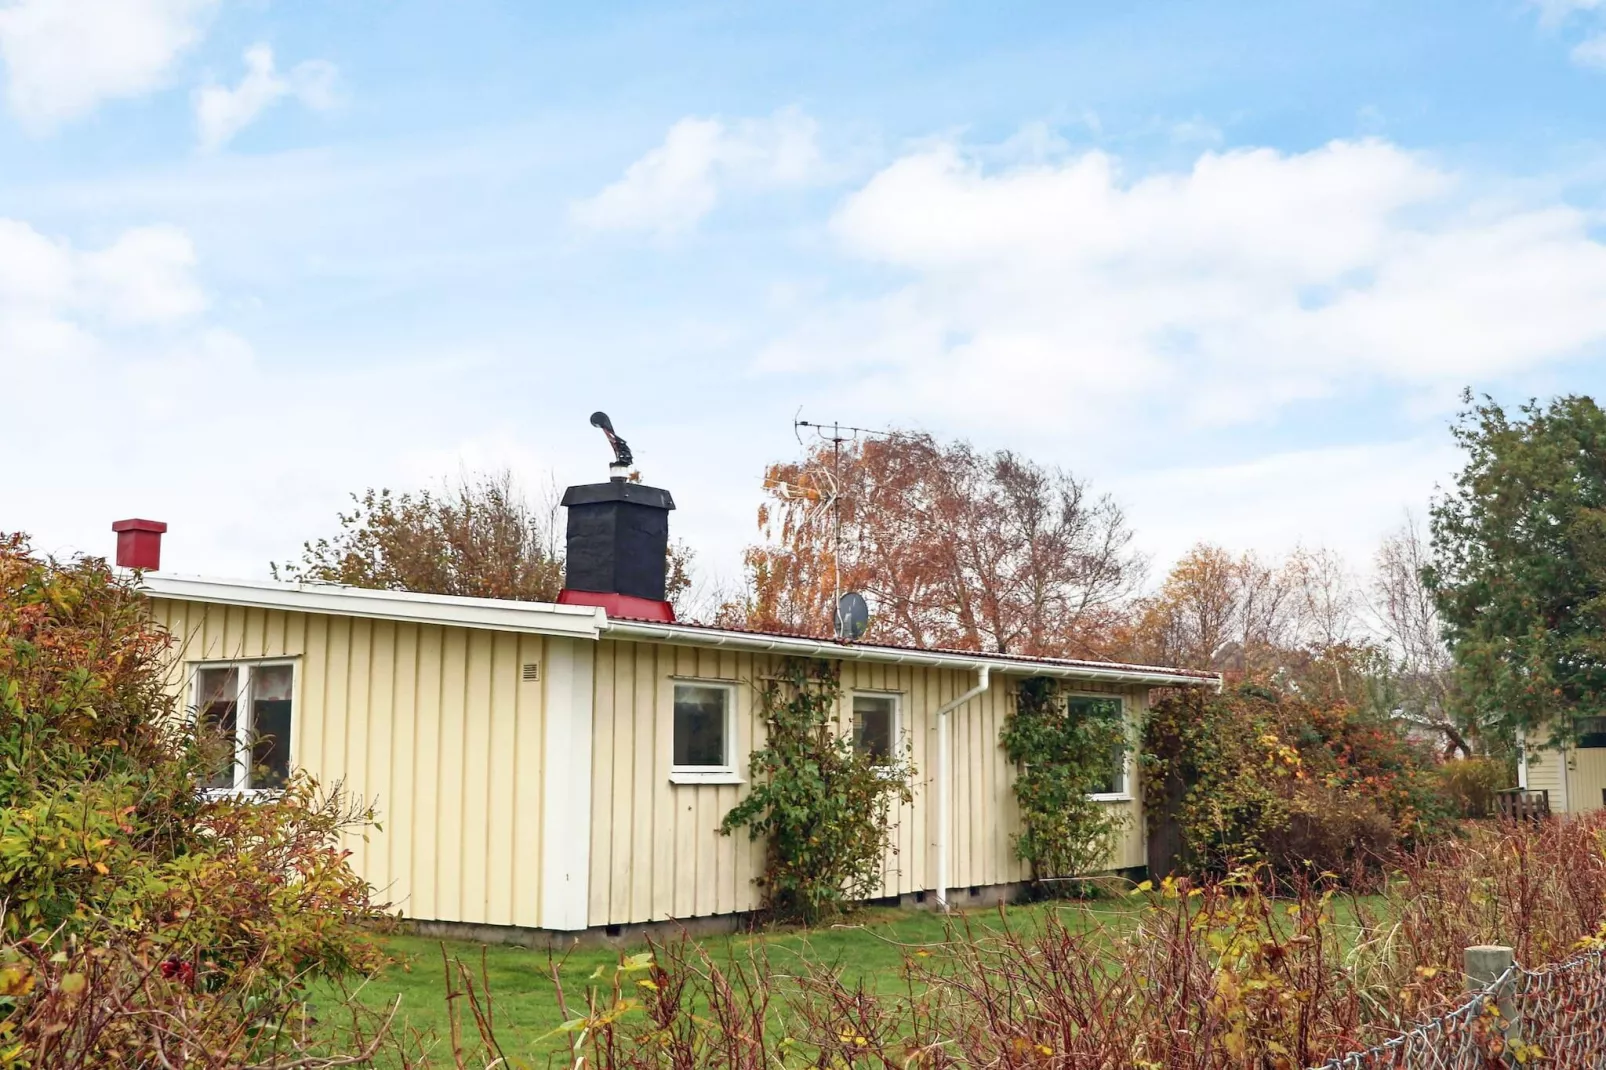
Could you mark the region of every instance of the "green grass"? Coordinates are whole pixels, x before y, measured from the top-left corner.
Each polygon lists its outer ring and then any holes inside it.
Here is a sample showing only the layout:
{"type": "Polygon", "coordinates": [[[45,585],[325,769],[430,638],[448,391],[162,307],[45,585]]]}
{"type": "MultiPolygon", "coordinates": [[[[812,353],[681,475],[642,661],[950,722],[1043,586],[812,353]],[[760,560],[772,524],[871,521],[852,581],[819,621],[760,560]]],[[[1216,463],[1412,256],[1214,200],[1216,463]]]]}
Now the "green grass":
{"type": "MultiPolygon", "coordinates": [[[[569,999],[582,1002],[588,984],[605,984],[622,956],[644,948],[576,947],[565,956],[510,946],[395,935],[382,940],[393,962],[361,986],[356,997],[369,1006],[382,1007],[401,996],[398,1024],[404,1029],[447,1036],[449,1028],[442,950],[469,965],[478,975],[482,962],[493,999],[497,1034],[508,1054],[536,1055],[559,1048],[564,1038],[547,1036],[563,1020],[550,970],[556,960],[569,999]]],[[[746,961],[752,953],[763,952],[778,972],[788,972],[789,961],[824,966],[840,973],[845,981],[887,994],[903,991],[902,965],[907,955],[941,955],[948,923],[936,914],[882,908],[863,910],[842,923],[813,929],[779,929],[762,933],[713,936],[698,941],[717,963],[746,961]]],[[[1007,907],[1006,912],[976,910],[953,920],[987,928],[1031,926],[1052,910],[1069,926],[1119,933],[1133,924],[1143,905],[1139,900],[1109,898],[1007,907]]],[[[339,993],[326,985],[313,993],[314,1009],[339,1001],[339,993]]]]}
{"type": "MultiPolygon", "coordinates": [[[[539,1065],[567,1042],[552,1031],[563,1021],[551,972],[555,962],[574,1011],[582,1007],[588,985],[607,985],[621,956],[639,952],[644,946],[613,948],[602,946],[575,947],[566,955],[506,946],[393,934],[382,941],[392,962],[357,990],[357,999],[370,1007],[386,1007],[398,997],[402,998],[396,1024],[404,1037],[416,1033],[444,1038],[450,1034],[443,953],[468,965],[478,979],[482,966],[492,997],[497,1035],[506,1053],[539,1065]]],[[[905,991],[902,966],[907,956],[923,955],[940,964],[950,923],[936,914],[881,908],[862,910],[844,922],[813,929],[777,929],[766,932],[705,937],[698,942],[718,965],[740,964],[761,953],[778,975],[799,972],[806,963],[838,972],[844,981],[886,996],[905,991]]],[[[1071,929],[1094,930],[1111,938],[1130,930],[1147,905],[1147,898],[1113,897],[1016,906],[954,915],[953,922],[976,930],[1033,927],[1052,911],[1071,929]]],[[[1332,922],[1346,950],[1362,935],[1354,900],[1341,896],[1334,898],[1332,922]]],[[[329,1010],[341,997],[338,991],[325,985],[313,993],[314,1010],[329,1010]]],[[[1388,909],[1385,898],[1364,896],[1360,904],[1374,919],[1388,909]]],[[[465,1042],[474,1042],[472,1023],[465,1023],[465,1042]]]]}

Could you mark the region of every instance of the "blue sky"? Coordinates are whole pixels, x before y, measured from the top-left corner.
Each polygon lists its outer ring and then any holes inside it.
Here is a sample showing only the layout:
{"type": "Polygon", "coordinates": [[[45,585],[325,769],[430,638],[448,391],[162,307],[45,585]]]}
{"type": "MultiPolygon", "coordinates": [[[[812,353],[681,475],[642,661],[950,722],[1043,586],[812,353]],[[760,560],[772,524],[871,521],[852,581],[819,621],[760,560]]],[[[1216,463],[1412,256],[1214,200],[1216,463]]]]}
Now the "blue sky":
{"type": "Polygon", "coordinates": [[[328,527],[350,489],[423,486],[463,469],[510,465],[533,486],[599,478],[606,454],[586,415],[603,407],[634,446],[645,477],[676,492],[675,530],[698,548],[708,576],[734,579],[766,461],[795,455],[792,416],[917,427],[1064,465],[1120,499],[1159,567],[1198,539],[1270,552],[1327,545],[1362,568],[1379,535],[1425,504],[1457,463],[1445,428],[1464,386],[1508,400],[1606,388],[1606,251],[1601,213],[1606,171],[1606,2],[1473,0],[1451,3],[603,5],[353,0],[0,0],[0,361],[12,462],[0,474],[0,527],[30,530],[44,550],[107,552],[112,519],[137,514],[170,522],[165,562],[173,571],[255,576],[328,527]]]}

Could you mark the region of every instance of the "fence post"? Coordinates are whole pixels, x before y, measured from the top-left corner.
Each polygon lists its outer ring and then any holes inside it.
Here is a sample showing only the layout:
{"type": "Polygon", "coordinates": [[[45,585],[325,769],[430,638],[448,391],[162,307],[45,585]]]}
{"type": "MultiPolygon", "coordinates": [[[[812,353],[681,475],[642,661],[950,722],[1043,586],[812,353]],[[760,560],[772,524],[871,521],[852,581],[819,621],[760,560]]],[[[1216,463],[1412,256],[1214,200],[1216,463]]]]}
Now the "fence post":
{"type": "Polygon", "coordinates": [[[1493,945],[1466,947],[1464,957],[1467,989],[1471,992],[1482,992],[1505,976],[1505,980],[1491,993],[1502,1020],[1502,1029],[1509,1052],[1510,1046],[1520,1041],[1520,1023],[1517,1019],[1516,990],[1516,976],[1511,969],[1514,964],[1514,953],[1511,947],[1493,945]]]}

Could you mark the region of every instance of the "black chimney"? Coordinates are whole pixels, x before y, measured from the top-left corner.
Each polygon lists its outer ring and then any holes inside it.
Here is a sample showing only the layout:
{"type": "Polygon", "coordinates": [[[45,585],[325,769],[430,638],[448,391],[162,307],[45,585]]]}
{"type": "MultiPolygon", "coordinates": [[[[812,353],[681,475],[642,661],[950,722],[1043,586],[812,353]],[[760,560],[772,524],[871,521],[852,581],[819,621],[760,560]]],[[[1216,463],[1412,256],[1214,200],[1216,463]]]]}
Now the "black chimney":
{"type": "Polygon", "coordinates": [[[616,454],[609,482],[568,487],[560,503],[568,510],[564,588],[559,597],[559,603],[600,606],[612,615],[654,620],[674,621],[673,609],[666,600],[668,513],[676,507],[668,491],[631,481],[625,474],[632,460],[628,445],[616,435],[605,413],[595,413],[591,422],[603,430],[616,454]]]}

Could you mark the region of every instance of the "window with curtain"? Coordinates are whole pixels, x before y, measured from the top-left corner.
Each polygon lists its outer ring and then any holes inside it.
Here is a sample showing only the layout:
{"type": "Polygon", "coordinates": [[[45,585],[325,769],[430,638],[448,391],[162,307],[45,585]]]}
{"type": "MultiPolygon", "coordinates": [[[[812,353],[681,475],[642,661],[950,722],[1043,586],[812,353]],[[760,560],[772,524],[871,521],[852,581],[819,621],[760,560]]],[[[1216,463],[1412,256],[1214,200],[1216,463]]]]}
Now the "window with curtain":
{"type": "Polygon", "coordinates": [[[212,790],[234,791],[270,790],[282,787],[289,777],[293,718],[294,664],[286,662],[206,665],[196,669],[194,681],[195,709],[199,729],[219,742],[223,758],[203,786],[212,790]]]}

